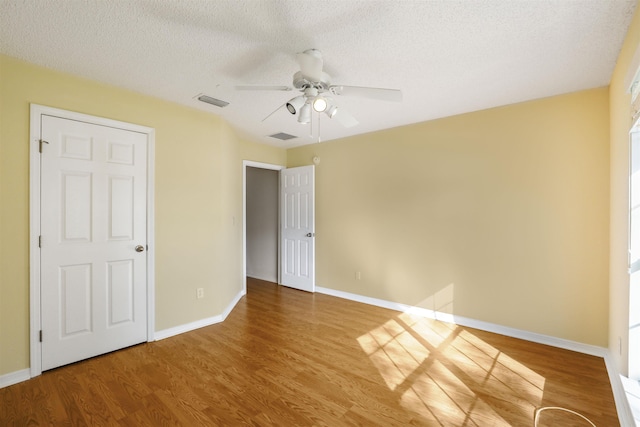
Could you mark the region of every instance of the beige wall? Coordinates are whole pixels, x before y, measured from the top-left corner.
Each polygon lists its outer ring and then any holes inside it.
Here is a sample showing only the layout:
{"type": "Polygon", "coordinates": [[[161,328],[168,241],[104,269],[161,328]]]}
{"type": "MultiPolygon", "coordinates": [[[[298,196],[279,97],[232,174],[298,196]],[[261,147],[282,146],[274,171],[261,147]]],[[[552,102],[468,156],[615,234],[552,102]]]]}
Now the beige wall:
{"type": "Polygon", "coordinates": [[[608,88],[601,88],[438,120],[289,150],[288,167],[310,164],[314,154],[322,160],[316,171],[316,266],[318,286],[448,312],[465,317],[594,345],[606,346],[608,342],[609,121],[608,88]],[[359,270],[362,280],[355,280],[359,270]]]}
{"type": "Polygon", "coordinates": [[[610,281],[610,316],[609,349],[613,360],[622,374],[628,374],[629,313],[628,237],[629,179],[629,132],[631,125],[630,95],[624,81],[632,66],[632,60],[636,50],[640,47],[640,13],[637,9],[629,29],[615,68],[609,89],[610,103],[610,139],[611,183],[610,214],[611,218],[610,281]],[[622,355],[619,350],[619,339],[622,343],[622,355]]]}
{"type": "Polygon", "coordinates": [[[286,154],[284,150],[253,143],[239,137],[233,129],[214,115],[127,91],[40,68],[0,55],[0,375],[29,368],[29,266],[28,262],[29,210],[29,179],[28,160],[29,102],[148,126],[156,129],[155,193],[156,197],[156,330],[161,330],[220,314],[242,288],[242,159],[278,164],[285,164],[286,154]],[[196,300],[195,291],[199,286],[205,289],[205,299],[196,300]]]}

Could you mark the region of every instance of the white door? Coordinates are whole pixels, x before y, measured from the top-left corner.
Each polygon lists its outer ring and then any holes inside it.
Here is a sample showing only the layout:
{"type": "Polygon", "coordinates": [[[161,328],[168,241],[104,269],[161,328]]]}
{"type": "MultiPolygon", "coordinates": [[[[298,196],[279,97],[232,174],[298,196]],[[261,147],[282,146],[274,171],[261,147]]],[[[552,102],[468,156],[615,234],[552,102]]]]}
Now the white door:
{"type": "Polygon", "coordinates": [[[281,254],[280,258],[281,268],[281,284],[290,287],[311,292],[315,292],[315,270],[314,245],[315,233],[314,210],[314,165],[281,170],[280,181],[281,217],[281,254]]]}
{"type": "Polygon", "coordinates": [[[147,340],[147,267],[146,250],[147,136],[141,133],[78,121],[42,115],[41,134],[42,143],[41,166],[41,293],[42,369],[49,369],[139,343],[147,340]]]}

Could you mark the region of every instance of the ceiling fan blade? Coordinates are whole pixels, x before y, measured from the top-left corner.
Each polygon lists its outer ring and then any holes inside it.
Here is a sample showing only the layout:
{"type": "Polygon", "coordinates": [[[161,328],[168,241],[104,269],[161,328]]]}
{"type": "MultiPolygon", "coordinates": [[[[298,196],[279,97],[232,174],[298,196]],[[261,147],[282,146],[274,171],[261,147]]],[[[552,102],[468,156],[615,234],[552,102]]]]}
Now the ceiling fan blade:
{"type": "Polygon", "coordinates": [[[332,94],[342,96],[356,96],[373,99],[387,101],[398,102],[402,102],[402,91],[395,89],[350,86],[334,85],[329,87],[329,90],[332,94]]]}
{"type": "Polygon", "coordinates": [[[262,118],[262,122],[266,121],[267,119],[277,112],[283,107],[286,105],[284,104],[282,104],[267,116],[263,119],[262,118]]]}
{"type": "Polygon", "coordinates": [[[296,58],[303,75],[312,81],[316,82],[322,80],[323,60],[319,50],[310,49],[296,55],[296,58]]]}
{"type": "Polygon", "coordinates": [[[270,86],[250,85],[238,85],[233,88],[239,91],[292,91],[294,88],[287,86],[270,86]]]}
{"type": "Polygon", "coordinates": [[[359,124],[358,120],[353,117],[348,111],[341,107],[337,107],[335,114],[333,117],[340,122],[340,124],[346,128],[350,128],[359,124]]]}

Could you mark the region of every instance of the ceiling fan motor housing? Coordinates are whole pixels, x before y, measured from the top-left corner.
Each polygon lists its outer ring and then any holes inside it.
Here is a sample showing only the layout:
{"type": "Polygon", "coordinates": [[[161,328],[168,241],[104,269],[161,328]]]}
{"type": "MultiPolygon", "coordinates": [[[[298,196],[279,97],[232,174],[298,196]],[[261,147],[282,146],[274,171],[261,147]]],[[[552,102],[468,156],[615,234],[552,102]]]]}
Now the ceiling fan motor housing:
{"type": "Polygon", "coordinates": [[[322,78],[318,81],[314,81],[308,77],[304,75],[300,70],[294,74],[293,79],[293,87],[300,90],[304,90],[308,88],[316,88],[319,92],[323,92],[328,90],[331,84],[331,78],[326,72],[322,72],[322,78]]]}

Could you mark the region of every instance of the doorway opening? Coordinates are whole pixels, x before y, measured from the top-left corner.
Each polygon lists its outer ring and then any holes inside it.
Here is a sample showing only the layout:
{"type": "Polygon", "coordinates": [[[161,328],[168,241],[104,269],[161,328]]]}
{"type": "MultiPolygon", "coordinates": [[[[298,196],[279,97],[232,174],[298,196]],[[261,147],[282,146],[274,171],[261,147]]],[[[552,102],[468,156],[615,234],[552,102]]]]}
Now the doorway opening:
{"type": "Polygon", "coordinates": [[[243,161],[243,275],[244,279],[243,286],[246,294],[246,278],[251,277],[276,283],[280,283],[279,255],[280,251],[279,229],[279,173],[285,166],[248,161],[243,161]]]}
{"type": "Polygon", "coordinates": [[[246,210],[246,238],[247,276],[254,278],[276,283],[278,282],[278,224],[279,220],[278,195],[279,176],[276,170],[248,167],[246,186],[247,191],[246,210]]]}

